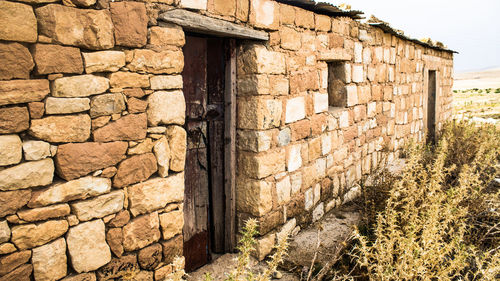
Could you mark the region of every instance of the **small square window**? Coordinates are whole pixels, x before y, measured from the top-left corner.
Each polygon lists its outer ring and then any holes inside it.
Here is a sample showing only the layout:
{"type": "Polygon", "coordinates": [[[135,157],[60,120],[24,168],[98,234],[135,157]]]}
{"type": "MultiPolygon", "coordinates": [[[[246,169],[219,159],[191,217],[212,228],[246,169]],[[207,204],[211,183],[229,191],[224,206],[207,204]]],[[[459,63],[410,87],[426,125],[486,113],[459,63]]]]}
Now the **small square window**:
{"type": "Polygon", "coordinates": [[[328,84],[329,106],[332,107],[347,107],[347,96],[346,87],[348,74],[347,72],[346,63],[342,61],[337,61],[333,62],[328,62],[328,84]]]}

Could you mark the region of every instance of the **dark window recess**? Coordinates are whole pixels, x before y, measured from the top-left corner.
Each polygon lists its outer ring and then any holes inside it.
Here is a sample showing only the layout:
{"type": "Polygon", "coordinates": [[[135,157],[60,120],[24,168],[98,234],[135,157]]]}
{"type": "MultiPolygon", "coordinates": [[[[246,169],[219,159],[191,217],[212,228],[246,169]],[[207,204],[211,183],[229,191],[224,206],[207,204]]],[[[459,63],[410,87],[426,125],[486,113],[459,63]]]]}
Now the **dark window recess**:
{"type": "Polygon", "coordinates": [[[346,86],[347,82],[346,67],[344,62],[328,62],[328,84],[329,106],[332,107],[347,107],[347,97],[346,86]]]}
{"type": "Polygon", "coordinates": [[[433,143],[435,139],[436,127],[436,95],[437,89],[436,70],[429,70],[428,75],[428,89],[427,112],[427,126],[428,140],[433,143]]]}

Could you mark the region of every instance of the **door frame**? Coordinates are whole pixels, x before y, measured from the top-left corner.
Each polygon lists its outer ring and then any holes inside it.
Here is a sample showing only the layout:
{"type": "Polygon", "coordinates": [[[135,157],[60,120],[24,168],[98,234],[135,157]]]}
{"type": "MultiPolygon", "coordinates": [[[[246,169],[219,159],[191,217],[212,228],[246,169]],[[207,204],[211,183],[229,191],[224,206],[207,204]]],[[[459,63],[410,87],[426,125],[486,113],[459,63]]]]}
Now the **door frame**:
{"type": "Polygon", "coordinates": [[[225,101],[224,122],[225,126],[224,135],[224,153],[225,173],[224,177],[225,203],[225,252],[233,252],[236,246],[236,115],[236,97],[237,87],[236,83],[237,79],[236,70],[236,39],[228,39],[227,46],[228,46],[225,73],[225,101]]]}
{"type": "Polygon", "coordinates": [[[424,108],[424,126],[427,139],[428,142],[433,142],[437,133],[438,113],[439,106],[438,108],[439,84],[439,71],[435,68],[428,67],[424,69],[424,98],[423,102],[424,108]],[[433,128],[429,128],[429,118],[430,110],[432,110],[434,114],[434,124],[433,128]],[[432,93],[430,92],[431,86],[429,83],[433,83],[434,87],[432,93]],[[431,73],[434,73],[433,82],[430,78],[431,73]],[[429,104],[432,97],[433,99],[433,104],[429,104]],[[430,105],[434,108],[429,108],[430,105]]]}

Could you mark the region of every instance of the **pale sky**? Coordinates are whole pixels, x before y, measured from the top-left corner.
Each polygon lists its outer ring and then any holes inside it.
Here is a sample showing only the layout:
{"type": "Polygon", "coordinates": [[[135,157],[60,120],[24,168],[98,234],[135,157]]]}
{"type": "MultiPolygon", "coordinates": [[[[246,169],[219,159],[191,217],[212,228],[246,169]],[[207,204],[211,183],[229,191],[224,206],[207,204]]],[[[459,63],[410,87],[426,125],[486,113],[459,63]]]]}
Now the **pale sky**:
{"type": "Polygon", "coordinates": [[[352,10],[360,10],[364,12],[367,19],[372,13],[378,18],[389,23],[393,27],[404,31],[405,35],[417,39],[428,37],[435,41],[441,41],[449,48],[460,53],[455,55],[455,72],[463,72],[469,70],[477,70],[494,67],[500,68],[500,0],[476,0],[472,1],[458,0],[326,0],[316,0],[316,2],[328,2],[334,4],[346,3],[351,5],[352,10]]]}

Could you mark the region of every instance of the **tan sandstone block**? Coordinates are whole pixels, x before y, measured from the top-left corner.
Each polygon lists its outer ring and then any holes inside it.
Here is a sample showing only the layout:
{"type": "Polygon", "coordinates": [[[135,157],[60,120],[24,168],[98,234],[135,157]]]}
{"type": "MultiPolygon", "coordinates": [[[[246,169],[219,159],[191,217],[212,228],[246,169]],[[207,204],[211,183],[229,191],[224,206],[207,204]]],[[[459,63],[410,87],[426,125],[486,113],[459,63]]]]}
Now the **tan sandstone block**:
{"type": "Polygon", "coordinates": [[[43,245],[63,235],[68,229],[68,224],[66,220],[52,220],[37,224],[31,224],[15,226],[12,229],[12,237],[11,241],[15,244],[17,248],[22,249],[27,249],[43,245]]]}
{"type": "MultiPolygon", "coordinates": [[[[17,252],[4,257],[0,258],[0,276],[6,275],[8,273],[25,263],[28,262],[31,257],[31,251],[20,251],[22,252],[17,252]]],[[[7,280],[16,280],[14,279],[4,279],[7,280]]]]}
{"type": "Polygon", "coordinates": [[[5,108],[0,108],[0,133],[2,134],[17,133],[28,129],[29,125],[29,115],[28,111],[26,107],[9,107],[5,108]]]}
{"type": "Polygon", "coordinates": [[[146,7],[144,3],[136,2],[111,2],[110,5],[111,18],[113,22],[116,45],[131,47],[143,47],[147,42],[147,30],[148,18],[146,12],[146,7]]]}
{"type": "Polygon", "coordinates": [[[256,129],[258,130],[269,129],[280,126],[282,110],[282,104],[281,100],[271,99],[264,97],[249,97],[247,98],[238,98],[237,101],[238,114],[237,123],[238,128],[245,129],[256,129]]]}
{"type": "Polygon", "coordinates": [[[55,116],[51,116],[40,119],[33,119],[31,125],[29,132],[33,137],[50,142],[84,142],[90,138],[91,120],[89,116],[85,114],[81,114],[79,115],[55,116]]]}
{"type": "Polygon", "coordinates": [[[256,216],[261,216],[267,214],[272,208],[272,184],[264,180],[260,180],[246,179],[240,176],[237,180],[236,188],[238,193],[236,205],[239,211],[249,213],[256,216]]]}
{"type": "Polygon", "coordinates": [[[34,63],[31,55],[28,49],[21,44],[14,42],[5,42],[0,44],[0,61],[2,62],[0,65],[0,80],[7,80],[15,78],[28,79],[31,71],[34,67],[34,63]]]}
{"type": "Polygon", "coordinates": [[[0,166],[5,166],[14,164],[18,164],[21,160],[22,156],[22,145],[21,140],[18,135],[0,135],[0,166]]]}
{"type": "Polygon", "coordinates": [[[256,44],[252,44],[243,46],[243,50],[240,50],[238,58],[238,72],[240,75],[247,74],[285,74],[286,70],[286,64],[285,55],[281,53],[273,51],[269,51],[265,46],[256,44]]]}
{"type": "Polygon", "coordinates": [[[122,257],[124,251],[122,243],[123,245],[123,232],[121,228],[112,228],[107,231],[106,236],[106,240],[112,252],[118,257],[122,257]]]}
{"type": "Polygon", "coordinates": [[[97,52],[86,52],[82,53],[84,61],[86,73],[105,72],[114,72],[118,71],[121,67],[125,66],[125,53],[120,51],[101,51],[97,52]]]}
{"type": "Polygon", "coordinates": [[[207,0],[180,0],[180,6],[184,8],[200,10],[206,10],[207,8],[207,0]]]}
{"type": "Polygon", "coordinates": [[[172,211],[172,212],[160,214],[159,217],[162,234],[165,241],[177,235],[182,233],[182,231],[184,224],[184,215],[183,211],[172,211]]]}
{"type": "Polygon", "coordinates": [[[39,221],[62,217],[69,215],[71,210],[68,204],[61,204],[39,208],[32,209],[28,209],[20,211],[17,214],[22,220],[30,222],[39,221]]]}
{"type": "Polygon", "coordinates": [[[183,53],[180,49],[176,50],[166,50],[157,52],[153,50],[140,49],[136,49],[133,53],[133,57],[131,61],[127,66],[131,71],[142,72],[146,72],[156,74],[172,74],[181,73],[184,67],[184,58],[183,53]]]}
{"type": "Polygon", "coordinates": [[[2,277],[1,281],[8,280],[8,281],[12,280],[21,281],[31,281],[30,277],[32,273],[34,267],[30,264],[25,264],[21,266],[7,274],[2,277]]]}
{"type": "Polygon", "coordinates": [[[85,97],[102,93],[109,89],[109,80],[103,77],[92,75],[78,75],[80,76],[65,77],[56,79],[53,83],[51,87],[51,92],[54,97],[85,97]]]}
{"type": "Polygon", "coordinates": [[[8,224],[7,221],[3,220],[5,221],[0,221],[0,244],[1,244],[10,240],[11,232],[8,224]]]}
{"type": "Polygon", "coordinates": [[[290,27],[284,26],[280,28],[281,46],[283,49],[295,51],[300,49],[301,47],[301,37],[299,32],[292,28],[290,27]]]}
{"type": "Polygon", "coordinates": [[[158,75],[150,78],[151,88],[151,89],[155,90],[176,89],[182,89],[183,87],[183,80],[181,75],[162,75],[158,76],[158,75]]]}
{"type": "Polygon", "coordinates": [[[22,189],[30,187],[43,186],[52,183],[54,171],[54,165],[52,159],[43,159],[45,160],[26,162],[0,171],[0,191],[6,191],[22,189]]]}
{"type": "Polygon", "coordinates": [[[23,190],[10,191],[4,192],[0,192],[0,217],[4,217],[7,215],[14,214],[19,209],[26,205],[29,200],[31,196],[31,189],[25,189],[23,190]]]}
{"type": "Polygon", "coordinates": [[[103,195],[99,196],[95,198],[83,201],[78,202],[71,204],[73,212],[77,216],[80,221],[88,221],[97,218],[102,218],[108,215],[116,213],[123,209],[125,196],[123,192],[119,190],[103,195]]]}
{"type": "Polygon", "coordinates": [[[80,9],[54,4],[50,4],[34,9],[37,16],[39,31],[40,35],[44,35],[61,44],[82,47],[89,49],[96,50],[108,49],[114,47],[114,40],[113,33],[114,29],[109,10],[80,9]]]}
{"type": "Polygon", "coordinates": [[[135,216],[158,210],[164,208],[167,204],[182,201],[184,197],[184,173],[179,173],[167,178],[155,178],[132,186],[128,188],[129,206],[131,212],[135,216]]]}
{"type": "Polygon", "coordinates": [[[295,7],[288,5],[284,4],[280,4],[280,21],[282,25],[294,25],[295,23],[295,16],[296,12],[295,11],[295,7]]]}
{"type": "Polygon", "coordinates": [[[64,114],[77,113],[89,110],[90,108],[90,99],[86,98],[60,98],[48,97],[45,102],[45,110],[46,114],[64,114]]]}
{"type": "Polygon", "coordinates": [[[127,150],[128,146],[127,142],[116,142],[104,143],[90,142],[88,143],[79,143],[63,144],[58,147],[58,151],[55,158],[58,175],[67,180],[71,180],[88,174],[91,172],[111,166],[115,165],[122,160],[127,150]]]}
{"type": "Polygon", "coordinates": [[[185,112],[186,110],[185,99],[182,91],[161,91],[155,92],[148,96],[148,102],[149,106],[147,110],[148,120],[149,125],[154,126],[161,124],[174,124],[183,125],[185,121],[185,112]]]}
{"type": "Polygon", "coordinates": [[[28,42],[32,43],[37,41],[37,26],[36,19],[31,6],[24,4],[5,1],[0,1],[0,40],[28,42]]]}
{"type": "Polygon", "coordinates": [[[30,208],[45,206],[57,203],[66,202],[78,199],[85,199],[89,197],[92,197],[109,192],[111,188],[111,183],[110,179],[91,177],[90,176],[63,183],[55,184],[45,189],[34,191],[28,204],[30,208]]]}
{"type": "Polygon", "coordinates": [[[147,120],[145,112],[140,114],[130,114],[122,117],[116,121],[110,123],[94,131],[93,134],[94,141],[101,142],[105,142],[125,140],[131,141],[132,140],[140,140],[146,138],[147,128],[147,120]]]}
{"type": "Polygon", "coordinates": [[[239,154],[238,160],[240,169],[242,173],[252,178],[261,179],[271,175],[277,174],[285,171],[285,150],[281,148],[262,153],[254,154],[256,153],[243,153],[239,154]]]}
{"type": "Polygon", "coordinates": [[[280,7],[278,3],[270,0],[251,0],[250,4],[249,23],[254,26],[259,28],[271,30],[277,30],[279,26],[280,15],[279,11],[280,7]]]}
{"type": "MultiPolygon", "coordinates": [[[[140,87],[146,88],[150,86],[149,76],[136,73],[128,72],[117,72],[109,74],[109,80],[111,87],[116,88],[142,88],[140,87]]],[[[140,97],[144,96],[144,92],[140,89],[128,89],[129,94],[124,91],[125,94],[131,96],[140,97]],[[138,92],[141,93],[143,94],[138,94],[138,92]]]]}
{"type": "MultiPolygon", "coordinates": [[[[148,270],[152,270],[156,269],[161,262],[163,258],[162,253],[162,246],[158,243],[157,243],[143,249],[139,251],[138,256],[138,261],[141,268],[148,270]]],[[[158,278],[158,275],[155,271],[155,280],[163,280],[158,278]]]]}
{"type": "Polygon", "coordinates": [[[166,138],[162,136],[154,145],[154,153],[156,157],[158,166],[158,172],[161,177],[167,177],[168,175],[169,168],[170,162],[170,147],[168,142],[166,138]]]}
{"type": "Polygon", "coordinates": [[[4,81],[0,81],[0,105],[14,104],[31,102],[44,100],[43,99],[47,96],[50,91],[49,86],[49,81],[44,79],[39,79],[35,80],[20,80],[4,81]]]}
{"type": "Polygon", "coordinates": [[[140,216],[134,219],[123,227],[123,234],[124,240],[123,242],[125,250],[131,251],[143,248],[159,240],[161,236],[159,228],[159,220],[157,212],[146,215],[140,216]]]}
{"type": "Polygon", "coordinates": [[[315,26],[315,22],[314,13],[310,11],[300,8],[296,8],[296,12],[295,23],[297,26],[306,28],[307,29],[313,29],[315,26]]]}
{"type": "Polygon", "coordinates": [[[65,238],[61,238],[50,243],[37,248],[33,248],[32,261],[34,272],[34,276],[36,280],[47,281],[57,280],[66,276],[67,274],[67,266],[66,245],[65,238]]]}
{"type": "Polygon", "coordinates": [[[235,16],[236,8],[236,4],[237,6],[236,0],[208,0],[208,10],[213,12],[216,14],[226,16],[235,16]]]}
{"type": "Polygon", "coordinates": [[[166,136],[168,140],[170,151],[170,170],[175,172],[179,172],[184,171],[186,151],[187,147],[187,134],[184,128],[177,126],[169,126],[166,130],[166,136]]]}
{"type": "Polygon", "coordinates": [[[77,48],[50,44],[35,44],[31,49],[36,65],[36,70],[38,74],[65,73],[72,73],[81,74],[83,71],[83,63],[79,48],[77,48]]]}
{"type": "Polygon", "coordinates": [[[0,255],[4,255],[12,253],[18,250],[16,248],[13,243],[2,243],[4,244],[0,244],[0,255]]]}
{"type": "Polygon", "coordinates": [[[67,239],[68,250],[72,266],[78,273],[92,271],[97,269],[111,261],[111,253],[105,239],[105,225],[101,219],[83,223],[82,223],[69,229],[66,239],[67,239]]]}
{"type": "Polygon", "coordinates": [[[315,14],[315,29],[318,31],[328,32],[331,29],[332,25],[330,16],[315,14]]]}
{"type": "Polygon", "coordinates": [[[149,44],[159,48],[173,46],[180,47],[184,46],[185,42],[185,37],[183,29],[179,26],[174,24],[169,24],[167,23],[161,26],[154,26],[150,28],[148,34],[149,40],[149,44]]]}
{"type": "Polygon", "coordinates": [[[148,179],[151,175],[157,171],[157,164],[156,159],[153,153],[145,153],[147,154],[137,155],[133,156],[123,161],[119,164],[117,172],[113,180],[113,186],[118,187],[122,187],[140,182],[148,179]]]}

